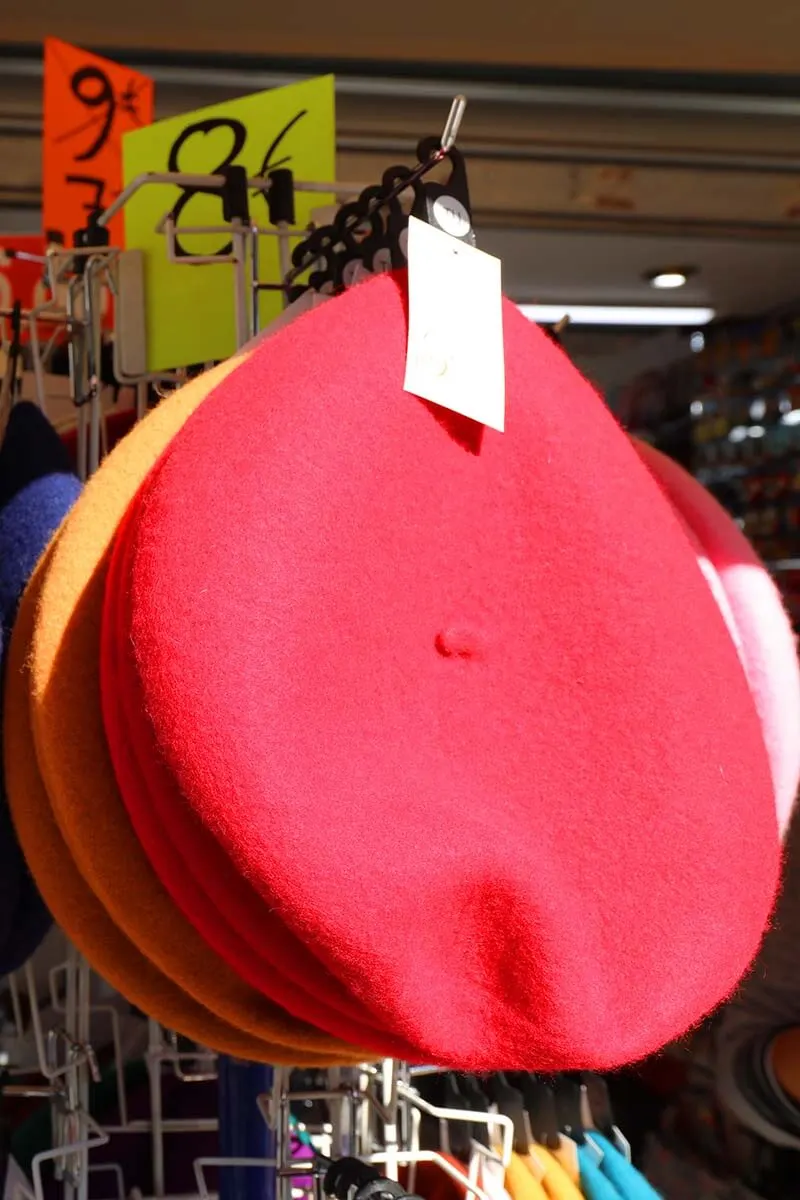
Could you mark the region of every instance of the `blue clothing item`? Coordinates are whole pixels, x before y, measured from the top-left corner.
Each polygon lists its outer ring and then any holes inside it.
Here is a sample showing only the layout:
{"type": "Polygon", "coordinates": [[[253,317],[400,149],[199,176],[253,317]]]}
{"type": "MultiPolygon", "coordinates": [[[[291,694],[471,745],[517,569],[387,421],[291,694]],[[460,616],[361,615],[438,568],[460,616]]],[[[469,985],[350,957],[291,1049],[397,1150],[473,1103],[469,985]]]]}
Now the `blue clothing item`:
{"type": "Polygon", "coordinates": [[[661,1200],[660,1196],[649,1182],[605,1136],[592,1130],[591,1137],[603,1152],[603,1158],[599,1169],[614,1186],[623,1200],[661,1200]]]}
{"type": "Polygon", "coordinates": [[[580,1179],[581,1187],[587,1200],[621,1200],[621,1195],[608,1178],[604,1175],[588,1147],[579,1144],[577,1148],[580,1171],[580,1179]]]}
{"type": "MultiPolygon", "coordinates": [[[[57,433],[37,406],[22,401],[12,408],[0,452],[0,665],[4,678],[5,660],[19,602],[39,558],[80,492],[80,483],[70,469],[68,456],[57,433]]],[[[0,976],[19,968],[39,946],[53,921],[29,872],[14,830],[0,774],[0,976]]],[[[2,692],[0,688],[0,721],[2,717],[2,692]]]]}

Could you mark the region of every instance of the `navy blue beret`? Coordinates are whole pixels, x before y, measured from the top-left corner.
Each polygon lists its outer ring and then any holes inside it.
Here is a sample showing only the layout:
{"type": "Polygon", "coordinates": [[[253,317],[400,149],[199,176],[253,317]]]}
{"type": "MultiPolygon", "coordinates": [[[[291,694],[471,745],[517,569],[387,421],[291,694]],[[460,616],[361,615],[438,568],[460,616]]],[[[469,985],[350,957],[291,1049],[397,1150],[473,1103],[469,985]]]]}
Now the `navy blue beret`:
{"type": "MultiPolygon", "coordinates": [[[[38,407],[25,401],[13,406],[0,452],[0,630],[3,677],[5,673],[5,652],[22,594],[39,558],[79,494],[81,484],[71,469],[69,458],[59,436],[38,407]]],[[[53,922],[28,870],[13,827],[3,786],[0,790],[0,975],[17,969],[33,954],[53,922]]]]}

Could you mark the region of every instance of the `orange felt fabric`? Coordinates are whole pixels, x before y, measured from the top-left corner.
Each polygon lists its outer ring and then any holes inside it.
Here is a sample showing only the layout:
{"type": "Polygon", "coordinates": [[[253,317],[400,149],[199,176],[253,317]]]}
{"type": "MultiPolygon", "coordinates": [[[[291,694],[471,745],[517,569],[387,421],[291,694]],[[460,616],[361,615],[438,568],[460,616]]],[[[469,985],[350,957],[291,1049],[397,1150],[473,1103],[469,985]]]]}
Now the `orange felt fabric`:
{"type": "Polygon", "coordinates": [[[121,442],[89,483],[51,550],[49,568],[43,578],[30,655],[31,716],[38,761],[56,820],[81,875],[117,925],[159,970],[219,1017],[258,1038],[323,1056],[355,1061],[374,1056],[371,1051],[342,1042],[297,1019],[241,979],[209,946],[175,907],[153,871],[135,835],[121,799],[105,741],[98,684],[99,632],[108,553],[117,525],[135,491],[158,456],[213,387],[242,361],[234,358],[194,380],[164,402],[121,442]]]}
{"type": "Polygon", "coordinates": [[[155,967],[119,929],[82,878],[58,829],[38,769],[30,722],[29,671],[30,648],[42,584],[52,556],[52,547],[40,562],[23,597],[10,644],[5,687],[4,755],[8,798],[17,833],[31,871],[55,919],[96,970],[131,1002],[167,1027],[220,1052],[256,1061],[312,1066],[353,1061],[354,1054],[335,1056],[289,1049],[247,1033],[215,1015],[155,967]]]}

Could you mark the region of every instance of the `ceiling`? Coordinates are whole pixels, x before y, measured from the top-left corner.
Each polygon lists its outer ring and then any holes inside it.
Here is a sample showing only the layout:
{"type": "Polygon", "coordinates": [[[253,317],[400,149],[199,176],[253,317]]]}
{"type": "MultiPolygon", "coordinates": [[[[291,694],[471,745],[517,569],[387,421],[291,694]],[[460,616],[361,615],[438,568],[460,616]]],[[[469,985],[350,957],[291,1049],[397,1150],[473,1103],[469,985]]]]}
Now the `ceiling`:
{"type": "Polygon", "coordinates": [[[466,4],[461,0],[404,0],[404,4],[331,5],[329,0],[304,0],[303,4],[241,4],[228,11],[215,0],[139,0],[134,4],[110,4],[105,0],[74,0],[60,6],[51,0],[28,0],[23,4],[4,4],[2,35],[7,42],[37,42],[47,34],[85,45],[179,51],[193,50],[242,52],[249,55],[322,57],[332,59],[466,63],[545,67],[664,69],[681,71],[798,72],[797,47],[800,40],[800,9],[795,0],[775,0],[756,8],[747,0],[676,0],[659,4],[638,0],[565,0],[536,8],[519,0],[496,0],[490,5],[466,4]]]}
{"type": "Polygon", "coordinates": [[[780,307],[788,300],[800,295],[800,241],[789,245],[782,242],[640,236],[610,232],[597,232],[488,229],[480,238],[480,247],[502,258],[505,289],[519,301],[548,304],[656,305],[712,306],[722,317],[746,316],[780,307]],[[645,277],[651,271],[671,266],[693,268],[695,272],[680,291],[656,292],[645,277]]]}
{"type": "MultiPolygon", "coordinates": [[[[502,257],[506,290],[517,300],[548,303],[651,304],[660,300],[644,279],[646,272],[675,264],[696,269],[686,289],[660,297],[662,302],[712,306],[721,316],[749,316],[800,301],[800,83],[772,90],[764,80],[745,86],[728,78],[676,87],[656,78],[633,89],[579,73],[556,82],[490,81],[468,67],[450,81],[434,71],[406,74],[398,67],[359,69],[352,65],[337,75],[337,179],[372,184],[392,162],[413,162],[418,138],[440,131],[454,92],[463,91],[470,101],[458,140],[468,162],[471,200],[481,247],[502,257]]],[[[149,0],[114,11],[79,0],[69,8],[69,29],[43,14],[44,5],[30,4],[10,15],[10,37],[29,38],[51,31],[95,46],[117,42],[134,41],[138,48],[117,55],[156,78],[157,117],[165,117],[305,77],[307,70],[270,60],[249,61],[222,54],[201,64],[181,56],[164,57],[172,16],[162,28],[162,54],[147,51],[149,0]]],[[[0,233],[38,229],[41,182],[41,61],[38,53],[0,44],[0,233]]],[[[590,28],[578,21],[572,0],[548,12],[547,28],[520,27],[519,46],[535,45],[537,55],[579,62],[590,28]],[[571,13],[577,19],[572,60],[556,42],[559,23],[571,13]]],[[[750,66],[765,68],[768,45],[778,54],[779,33],[800,45],[800,6],[794,1],[750,32],[750,66]]],[[[619,60],[642,65],[647,6],[638,4],[616,44],[619,60]]],[[[672,41],[685,36],[686,67],[695,54],[692,30],[704,36],[709,67],[721,45],[673,4],[669,10],[672,41]]],[[[177,46],[202,43],[204,0],[195,0],[190,21],[185,6],[162,6],[186,19],[177,46]]],[[[718,36],[747,40],[730,4],[718,36]]],[[[591,353],[630,354],[629,337],[621,345],[604,336],[591,353]]],[[[312,4],[303,8],[312,52],[316,36],[312,4]]],[[[425,27],[411,20],[413,5],[402,15],[408,29],[425,27]]],[[[746,66],[743,43],[729,63],[746,66]]],[[[269,12],[254,9],[249,21],[273,19],[269,12]]],[[[393,44],[398,54],[412,54],[403,39],[393,44]]],[[[600,56],[611,44],[596,31],[600,56]]],[[[651,61],[657,24],[648,26],[651,61]]],[[[500,4],[500,29],[511,27],[500,4]]],[[[356,38],[350,47],[353,55],[365,44],[356,38]]],[[[279,37],[269,52],[290,44],[279,37]]],[[[223,35],[237,41],[240,30],[223,35]]]]}

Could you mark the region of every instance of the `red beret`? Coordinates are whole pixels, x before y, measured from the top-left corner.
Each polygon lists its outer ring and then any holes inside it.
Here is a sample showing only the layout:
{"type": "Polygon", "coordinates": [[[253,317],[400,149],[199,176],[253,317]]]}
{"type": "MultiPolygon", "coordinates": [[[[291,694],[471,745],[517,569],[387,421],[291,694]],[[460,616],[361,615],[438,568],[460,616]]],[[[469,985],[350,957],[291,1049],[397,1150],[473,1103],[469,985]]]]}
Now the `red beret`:
{"type": "MultiPolygon", "coordinates": [[[[157,841],[165,837],[229,925],[254,948],[271,941],[280,922],[305,948],[305,958],[281,967],[300,976],[316,961],[338,981],[337,1009],[346,997],[422,1059],[468,1069],[608,1067],[643,1056],[685,1030],[732,991],[757,949],[774,901],[781,854],[769,768],[756,710],[736,652],[679,517],[601,401],[555,346],[508,303],[504,310],[507,404],[504,436],[403,392],[407,327],[405,277],[372,279],[278,332],[222,383],[178,433],[137,496],[117,543],[104,620],[130,649],[103,679],[136,705],[164,771],[150,800],[154,824],[141,817],[141,793],[120,778],[123,799],[158,872],[157,841]]],[[[120,722],[107,722],[112,756],[120,722]]]]}
{"type": "MultiPolygon", "coordinates": [[[[174,786],[164,769],[141,703],[141,689],[129,656],[129,636],[108,605],[102,629],[101,670],[104,721],[120,789],[138,836],[150,856],[152,867],[164,882],[177,905],[202,933],[205,939],[243,979],[286,1008],[293,1015],[353,1044],[370,1047],[375,1056],[408,1057],[414,1053],[407,1043],[380,1032],[376,1017],[362,1010],[343,985],[324,968],[274,913],[264,913],[258,938],[249,940],[213,901],[201,869],[193,868],[192,855],[184,855],[182,831],[170,836],[170,820],[162,821],[164,800],[175,799],[174,786]]],[[[221,881],[233,895],[245,891],[232,863],[221,857],[217,863],[221,881]]],[[[114,552],[106,585],[108,594],[122,586],[125,553],[114,552]]],[[[118,533],[118,546],[127,548],[126,529],[134,508],[118,533]]],[[[198,824],[193,835],[203,840],[204,828],[198,824]]],[[[245,896],[249,908],[253,903],[252,895],[245,896]]]]}

